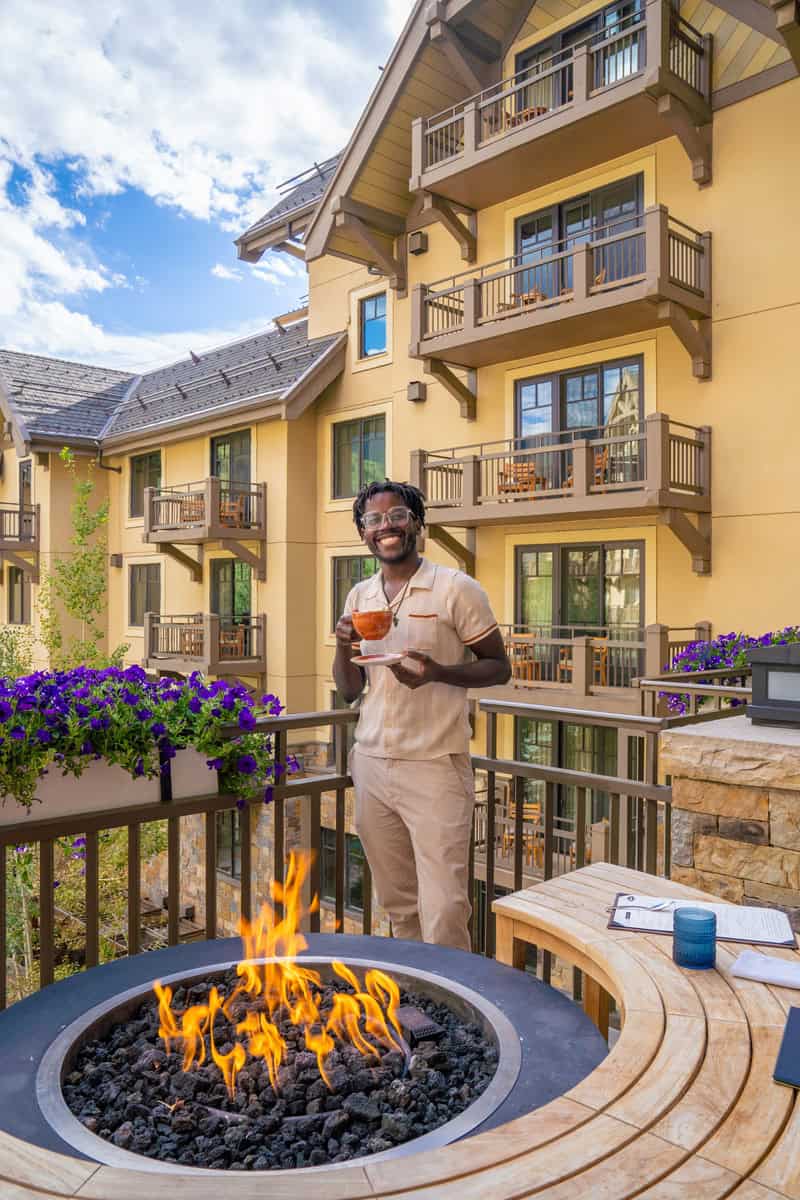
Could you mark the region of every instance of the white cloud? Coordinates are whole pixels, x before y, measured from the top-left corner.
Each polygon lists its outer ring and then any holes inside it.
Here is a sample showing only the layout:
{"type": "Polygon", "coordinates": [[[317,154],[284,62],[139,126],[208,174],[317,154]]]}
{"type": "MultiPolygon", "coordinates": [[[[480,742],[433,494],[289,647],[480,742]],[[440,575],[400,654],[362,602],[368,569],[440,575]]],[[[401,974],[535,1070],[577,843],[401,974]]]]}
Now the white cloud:
{"type": "Polygon", "coordinates": [[[213,277],[223,280],[230,281],[241,282],[242,276],[240,272],[236,269],[231,269],[220,263],[211,268],[210,273],[213,277]]]}
{"type": "Polygon", "coordinates": [[[385,23],[391,34],[395,37],[399,35],[409,17],[414,4],[414,0],[385,0],[385,23]]]}

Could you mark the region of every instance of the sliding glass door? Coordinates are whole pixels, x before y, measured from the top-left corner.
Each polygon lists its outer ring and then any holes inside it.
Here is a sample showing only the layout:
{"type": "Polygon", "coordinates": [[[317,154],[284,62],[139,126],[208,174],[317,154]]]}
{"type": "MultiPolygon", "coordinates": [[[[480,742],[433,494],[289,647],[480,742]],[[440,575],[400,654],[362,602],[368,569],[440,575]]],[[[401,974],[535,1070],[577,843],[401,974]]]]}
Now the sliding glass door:
{"type": "Polygon", "coordinates": [[[565,640],[580,636],[609,637],[616,641],[640,641],[644,609],[644,549],[641,543],[599,543],[590,545],[521,547],[517,552],[517,623],[542,634],[565,640]]]}

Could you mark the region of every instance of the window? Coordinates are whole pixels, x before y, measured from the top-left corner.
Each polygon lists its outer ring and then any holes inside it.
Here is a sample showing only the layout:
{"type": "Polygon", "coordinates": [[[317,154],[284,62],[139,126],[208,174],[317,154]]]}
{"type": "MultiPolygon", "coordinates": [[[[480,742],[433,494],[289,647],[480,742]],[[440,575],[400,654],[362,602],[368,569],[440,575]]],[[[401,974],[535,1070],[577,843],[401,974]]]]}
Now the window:
{"type": "Polygon", "coordinates": [[[160,564],[136,564],[129,567],[130,590],[129,595],[129,626],[140,627],[144,625],[144,616],[146,612],[160,613],[160,564]]]}
{"type": "Polygon", "coordinates": [[[386,293],[382,292],[376,295],[362,299],[359,303],[359,358],[366,358],[385,353],[387,349],[386,300],[386,293]]]}
{"type": "MultiPolygon", "coordinates": [[[[580,431],[590,437],[638,434],[643,409],[643,362],[640,356],[587,366],[580,369],[520,380],[516,383],[516,437],[533,446],[568,440],[562,435],[580,431]]],[[[618,445],[614,451],[615,458],[632,454],[635,443],[618,445]]],[[[629,469],[633,469],[634,463],[628,462],[629,469]]]]}
{"type": "Polygon", "coordinates": [[[31,589],[29,576],[21,569],[10,565],[8,569],[8,624],[27,625],[31,624],[31,589]]]}
{"type": "Polygon", "coordinates": [[[226,483],[236,483],[246,485],[251,484],[251,433],[249,429],[211,439],[211,474],[226,483]]]}
{"type": "Polygon", "coordinates": [[[246,624],[252,615],[252,570],[250,565],[234,559],[216,559],[211,561],[211,587],[210,591],[212,612],[220,616],[224,622],[230,622],[235,625],[246,624]]]}
{"type": "Polygon", "coordinates": [[[580,636],[606,636],[611,630],[615,641],[640,641],[643,636],[641,625],[644,608],[644,546],[640,543],[602,543],[576,546],[546,546],[520,547],[517,552],[517,623],[528,626],[556,639],[580,636]]]}
{"type": "Polygon", "coordinates": [[[147,487],[159,488],[161,484],[161,454],[159,450],[151,453],[130,457],[130,491],[129,512],[130,518],[138,518],[144,515],[144,492],[147,487]]]}
{"type": "MultiPolygon", "coordinates": [[[[516,722],[516,752],[518,760],[542,766],[554,766],[570,770],[612,776],[617,775],[617,734],[615,729],[560,721],[552,722],[519,718],[516,722]]],[[[560,829],[571,829],[574,824],[578,789],[572,785],[557,785],[556,790],[556,839],[560,829]]],[[[609,797],[606,791],[591,789],[591,821],[599,821],[609,815],[609,797]]],[[[543,814],[545,798],[545,783],[540,780],[526,780],[525,785],[525,803],[538,804],[543,814]]]]}
{"type": "Polygon", "coordinates": [[[371,556],[357,556],[335,557],[332,561],[333,582],[332,591],[332,599],[333,605],[331,630],[335,631],[336,625],[343,612],[348,594],[357,583],[374,575],[378,569],[377,560],[371,556]]]}
{"type": "Polygon", "coordinates": [[[216,822],[217,854],[217,870],[222,873],[236,880],[241,880],[241,829],[239,813],[236,809],[217,813],[216,822]]]}
{"type": "MultiPolygon", "coordinates": [[[[359,838],[352,834],[345,834],[344,904],[346,909],[358,912],[363,912],[363,895],[365,854],[359,838]]],[[[321,900],[335,904],[336,894],[336,833],[334,829],[323,828],[321,844],[321,900]]]]}
{"type": "Polygon", "coordinates": [[[385,456],[385,433],[386,419],[383,414],[339,423],[333,425],[333,499],[355,497],[362,485],[386,478],[385,456]]]}

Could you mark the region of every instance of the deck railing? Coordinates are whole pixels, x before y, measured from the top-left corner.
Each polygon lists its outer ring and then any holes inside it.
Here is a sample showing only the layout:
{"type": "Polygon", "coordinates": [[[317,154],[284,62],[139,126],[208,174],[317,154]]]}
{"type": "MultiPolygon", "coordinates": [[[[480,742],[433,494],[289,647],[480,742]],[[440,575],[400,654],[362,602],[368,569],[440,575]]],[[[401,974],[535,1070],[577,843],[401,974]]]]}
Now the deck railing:
{"type": "Polygon", "coordinates": [[[263,485],[226,482],[214,476],[204,480],[173,487],[147,488],[145,499],[145,535],[193,531],[208,531],[212,533],[262,531],[265,524],[265,490],[263,485]]]}
{"type": "Polygon", "coordinates": [[[651,276],[706,300],[710,297],[710,262],[707,236],[671,216],[661,205],[640,213],[540,247],[462,272],[414,289],[422,310],[418,315],[420,339],[436,338],[528,313],[533,319],[538,312],[558,308],[567,316],[571,306],[583,306],[594,298],[619,290],[622,303],[625,288],[651,276]]]}
{"type": "Polygon", "coordinates": [[[157,666],[159,661],[180,660],[196,662],[198,667],[211,672],[218,666],[251,660],[264,661],[266,649],[264,615],[233,620],[213,614],[164,615],[148,613],[145,617],[145,660],[152,666],[157,666]]]}
{"type": "Polygon", "coordinates": [[[601,31],[493,85],[455,105],[414,123],[414,160],[426,172],[514,133],[524,126],[547,125],[548,117],[561,109],[574,109],[575,118],[590,114],[595,99],[644,72],[649,63],[653,67],[659,62],[700,99],[709,100],[709,45],[696,28],[679,16],[665,0],[664,4],[648,4],[601,31]]]}
{"type": "Polygon", "coordinates": [[[5,503],[0,505],[0,542],[14,544],[22,546],[33,546],[38,542],[39,530],[39,508],[35,505],[5,503]]]}
{"type": "MultiPolygon", "coordinates": [[[[671,721],[558,707],[483,701],[480,706],[486,725],[485,754],[473,756],[479,795],[469,881],[491,900],[495,893],[497,861],[508,874],[508,885],[518,889],[528,877],[544,878],[585,864],[592,855],[591,827],[599,822],[606,830],[604,853],[612,863],[636,866],[653,874],[669,872],[670,788],[657,784],[657,736],[671,721]],[[616,729],[620,766],[614,774],[567,769],[561,765],[525,762],[498,753],[502,738],[510,746],[513,722],[533,719],[616,729]]],[[[18,930],[12,928],[7,898],[13,899],[15,847],[29,853],[35,887],[31,902],[36,912],[35,937],[26,950],[36,961],[25,982],[28,990],[51,983],[57,975],[99,963],[101,942],[108,958],[142,950],[142,845],[144,826],[160,821],[166,823],[166,943],[176,945],[181,935],[183,821],[188,817],[202,817],[202,864],[192,882],[203,894],[194,914],[194,934],[218,936],[217,814],[237,809],[235,798],[210,784],[206,795],[173,800],[168,775],[162,776],[161,800],[121,810],[109,796],[107,808],[58,819],[38,820],[35,811],[0,829],[0,1007],[7,1005],[9,980],[20,987],[18,930]],[[117,929],[109,931],[108,914],[102,915],[99,888],[103,831],[127,831],[127,895],[117,929]],[[79,913],[69,913],[54,897],[56,850],[59,839],[85,839],[84,896],[79,913]],[[69,955],[60,934],[66,922],[71,931],[69,955]],[[77,930],[83,939],[83,952],[74,950],[77,930]]],[[[357,914],[364,932],[374,932],[370,868],[364,867],[362,913],[345,913],[346,793],[352,782],[347,770],[347,730],[357,719],[357,712],[341,710],[265,719],[258,728],[272,740],[277,761],[285,762],[292,749],[308,763],[320,759],[319,748],[333,743],[333,766],[286,777],[275,786],[273,803],[265,810],[260,800],[240,807],[241,877],[237,885],[239,912],[250,918],[265,889],[265,876],[283,881],[290,848],[312,852],[308,895],[320,895],[323,810],[334,835],[332,918],[338,931],[357,914]],[[270,826],[266,840],[260,813],[270,826]]],[[[490,903],[476,908],[473,920],[473,946],[490,956],[494,949],[494,923],[490,903]]],[[[319,909],[307,918],[310,932],[321,929],[319,909]]]]}
{"type": "Polygon", "coordinates": [[[666,414],[655,413],[643,419],[627,418],[603,428],[576,429],[529,438],[489,442],[433,451],[416,451],[412,456],[411,479],[423,489],[431,512],[530,500],[561,499],[566,501],[623,491],[666,490],[691,496],[708,496],[710,483],[710,431],[671,420],[666,414]]]}

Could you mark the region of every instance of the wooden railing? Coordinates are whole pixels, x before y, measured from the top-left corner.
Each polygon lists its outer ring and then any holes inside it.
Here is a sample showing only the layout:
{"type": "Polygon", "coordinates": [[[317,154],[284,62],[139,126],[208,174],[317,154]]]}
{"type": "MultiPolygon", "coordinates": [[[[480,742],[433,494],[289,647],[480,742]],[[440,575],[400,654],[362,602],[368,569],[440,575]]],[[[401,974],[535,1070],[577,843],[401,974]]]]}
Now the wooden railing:
{"type": "Polygon", "coordinates": [[[266,618],[262,615],[234,621],[214,614],[166,615],[147,613],[145,617],[145,659],[148,665],[155,666],[162,660],[167,666],[168,660],[186,660],[195,662],[205,670],[213,674],[225,666],[252,660],[264,661],[266,652],[266,618]]]}
{"type": "Polygon", "coordinates": [[[39,533],[39,505],[29,505],[5,503],[0,505],[0,542],[20,545],[21,547],[34,546],[38,543],[39,533]]]}
{"type": "Polygon", "coordinates": [[[147,488],[145,496],[145,537],[155,534],[168,534],[192,531],[201,531],[210,537],[224,535],[226,531],[243,535],[251,531],[260,535],[265,527],[266,514],[264,485],[225,482],[215,476],[205,480],[175,487],[147,488]]]}
{"type": "Polygon", "coordinates": [[[483,265],[415,289],[419,336],[423,341],[462,331],[466,334],[484,324],[527,313],[535,324],[537,312],[559,308],[567,316],[571,307],[585,307],[592,299],[619,290],[622,303],[626,287],[651,277],[707,301],[710,297],[710,256],[707,236],[674,219],[663,206],[655,206],[635,216],[596,228],[588,235],[555,241],[540,248],[483,265]]]}
{"type": "Polygon", "coordinates": [[[545,125],[550,114],[566,108],[574,110],[575,120],[591,113],[596,98],[643,73],[646,67],[659,65],[701,100],[710,100],[710,43],[687,21],[676,14],[667,0],[662,3],[648,4],[615,24],[558,53],[481,91],[454,106],[413,123],[414,163],[424,172],[459,159],[526,126],[545,125]]]}
{"type": "Polygon", "coordinates": [[[528,439],[518,439],[413,453],[411,465],[412,481],[424,491],[429,509],[474,511],[484,506],[534,500],[561,499],[565,502],[617,492],[648,491],[708,497],[710,490],[710,430],[672,421],[666,414],[654,413],[641,420],[631,418],[603,429],[574,430],[528,439]]]}
{"type": "Polygon", "coordinates": [[[672,671],[647,673],[647,677],[635,681],[643,696],[643,710],[652,715],[660,708],[669,710],[677,698],[684,714],[690,718],[706,720],[741,714],[742,708],[752,700],[752,669],[748,666],[738,668],[726,667],[688,672],[672,671]]]}
{"type": "MultiPolygon", "coordinates": [[[[250,918],[263,895],[267,878],[283,881],[290,849],[312,852],[308,897],[321,894],[321,851],[323,822],[335,832],[331,925],[340,932],[356,915],[363,932],[375,932],[370,869],[364,866],[362,913],[345,912],[346,793],[352,782],[347,769],[347,729],[357,721],[357,712],[342,710],[267,719],[258,728],[272,740],[276,760],[285,763],[293,750],[307,764],[320,759],[333,765],[281,776],[267,810],[260,800],[237,806],[235,797],[218,790],[214,773],[204,795],[174,799],[169,769],[161,777],[161,797],[127,810],[114,805],[111,795],[104,809],[87,801],[87,812],[59,819],[37,820],[35,810],[0,828],[0,1007],[6,1006],[12,981],[12,999],[72,971],[104,959],[142,951],[142,846],[145,827],[163,821],[167,885],[165,942],[173,946],[180,940],[182,884],[198,890],[193,932],[211,938],[227,934],[218,921],[217,815],[237,808],[241,843],[241,877],[237,884],[239,912],[250,918]],[[105,831],[123,831],[127,852],[122,910],[111,930],[100,899],[101,859],[105,831]],[[83,897],[78,912],[65,911],[56,891],[56,851],[63,839],[83,843],[83,897]],[[22,981],[18,960],[23,942],[12,909],[17,877],[14,854],[23,850],[28,860],[30,903],[37,917],[24,953],[34,960],[22,981]],[[190,880],[186,873],[183,839],[189,817],[201,818],[202,863],[190,880]],[[70,927],[69,954],[61,932],[70,927]]],[[[526,877],[543,877],[584,865],[591,856],[590,825],[606,822],[605,852],[610,862],[636,866],[653,874],[669,872],[670,788],[657,785],[657,734],[672,723],[665,720],[545,706],[483,701],[480,707],[486,722],[485,754],[473,756],[479,800],[470,866],[470,886],[494,897],[497,861],[508,870],[508,884],[518,890],[526,877]],[[612,775],[520,761],[499,755],[501,736],[511,745],[514,721],[534,719],[615,729],[623,769],[612,775]]],[[[494,950],[494,920],[489,903],[473,919],[473,945],[490,956],[494,950]]],[[[311,933],[321,929],[321,914],[317,908],[306,921],[311,933]]],[[[93,787],[90,770],[83,776],[86,788],[93,787]]],[[[549,959],[544,959],[544,975],[549,978],[549,959]]]]}

